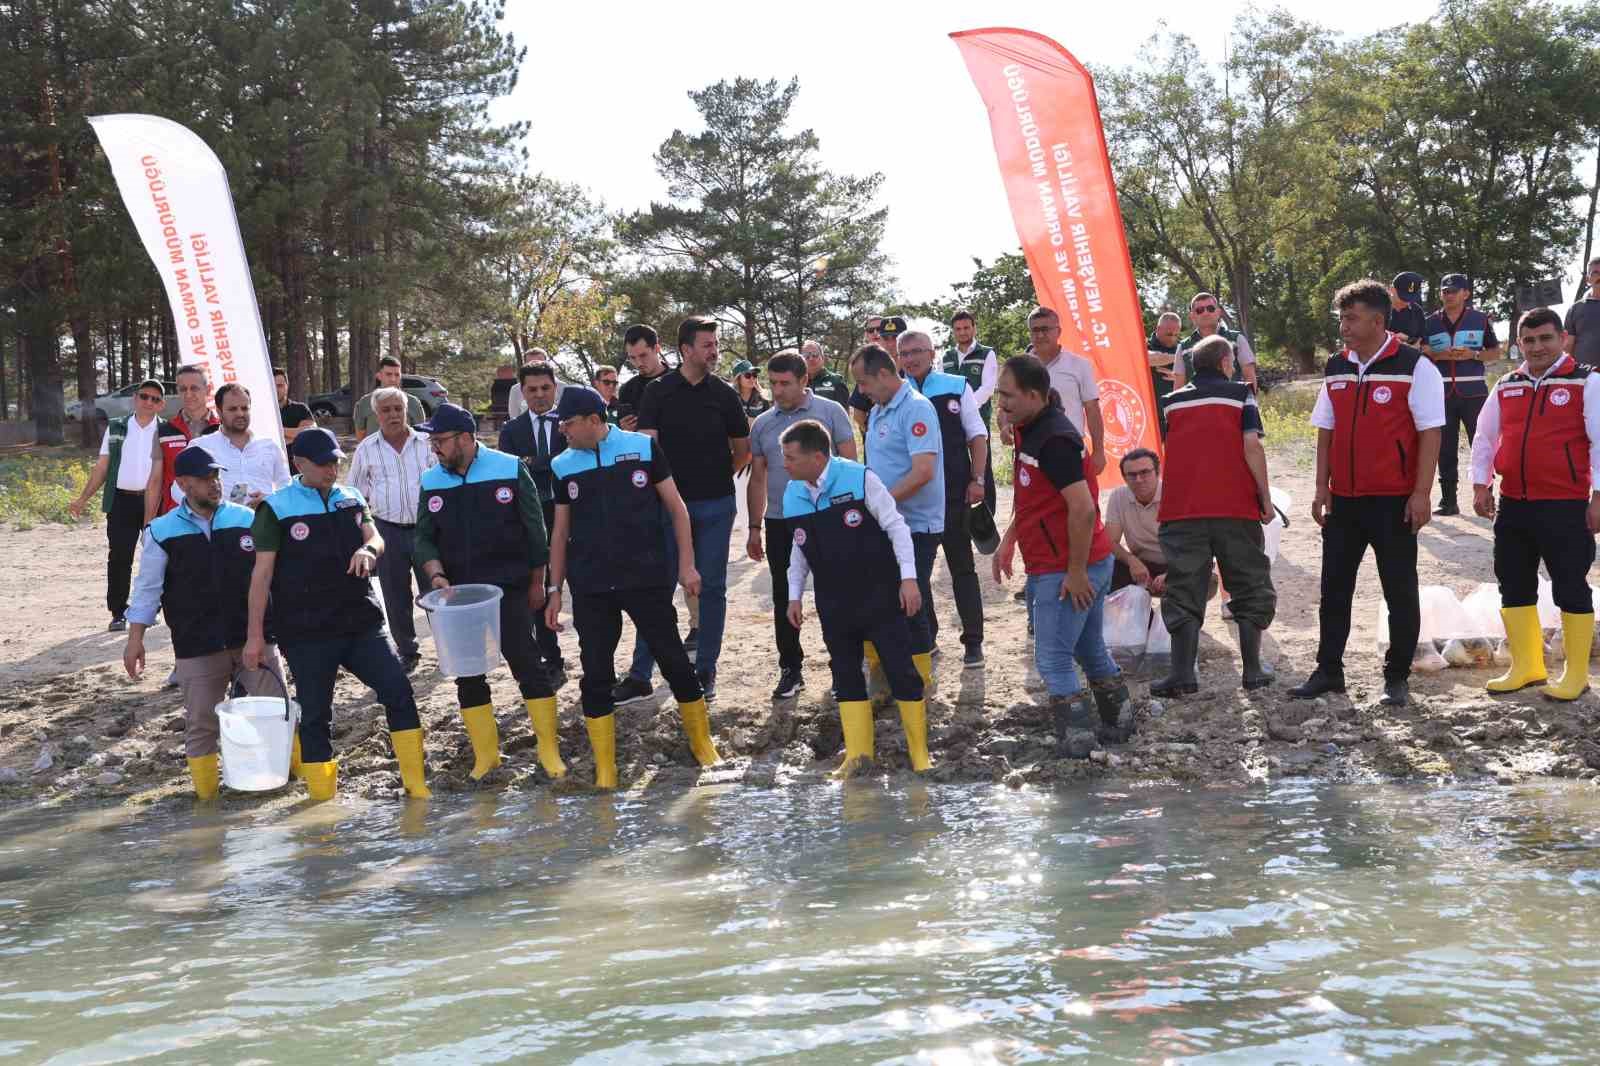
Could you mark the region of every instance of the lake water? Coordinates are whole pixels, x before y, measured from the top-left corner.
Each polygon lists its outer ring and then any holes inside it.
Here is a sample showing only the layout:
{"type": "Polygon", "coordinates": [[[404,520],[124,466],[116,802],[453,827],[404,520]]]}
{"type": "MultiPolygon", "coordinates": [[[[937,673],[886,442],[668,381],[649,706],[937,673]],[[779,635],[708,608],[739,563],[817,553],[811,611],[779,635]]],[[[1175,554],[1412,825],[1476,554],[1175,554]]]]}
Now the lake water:
{"type": "Polygon", "coordinates": [[[1244,793],[1105,788],[1049,794],[898,782],[789,790],[711,789],[646,797],[442,797],[423,807],[333,805],[297,810],[0,813],[0,1060],[54,1063],[660,1063],[1351,1062],[1596,1062],[1600,1048],[1600,796],[1588,787],[1456,789],[1305,784],[1244,793]]]}

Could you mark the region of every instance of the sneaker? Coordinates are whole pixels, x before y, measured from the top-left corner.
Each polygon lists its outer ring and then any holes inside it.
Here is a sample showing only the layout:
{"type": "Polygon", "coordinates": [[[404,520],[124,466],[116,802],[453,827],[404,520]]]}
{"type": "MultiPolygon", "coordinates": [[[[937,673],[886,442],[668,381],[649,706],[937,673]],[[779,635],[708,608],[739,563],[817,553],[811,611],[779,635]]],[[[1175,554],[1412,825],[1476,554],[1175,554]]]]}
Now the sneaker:
{"type": "Polygon", "coordinates": [[[716,688],[716,676],[714,671],[696,672],[703,691],[703,697],[708,703],[715,698],[716,688]]]}
{"type": "Polygon", "coordinates": [[[985,661],[981,645],[971,645],[966,648],[962,661],[963,669],[978,669],[983,667],[985,661]]]}
{"type": "Polygon", "coordinates": [[[108,626],[108,632],[124,632],[127,628],[127,623],[124,617],[120,616],[114,616],[108,626]]]}
{"type": "Polygon", "coordinates": [[[692,654],[697,651],[699,631],[697,627],[690,629],[683,642],[684,647],[686,651],[692,654]]]}
{"type": "Polygon", "coordinates": [[[1013,601],[1020,604],[1026,604],[1026,589],[1022,590],[1018,590],[1013,596],[1013,601]]]}
{"type": "Polygon", "coordinates": [[[653,685],[649,682],[639,680],[630,676],[618,683],[613,691],[613,700],[616,706],[624,706],[650,699],[653,694],[653,685]]]}
{"type": "Polygon", "coordinates": [[[772,693],[772,698],[776,700],[794,697],[805,685],[800,668],[783,668],[777,684],[772,693]]]}

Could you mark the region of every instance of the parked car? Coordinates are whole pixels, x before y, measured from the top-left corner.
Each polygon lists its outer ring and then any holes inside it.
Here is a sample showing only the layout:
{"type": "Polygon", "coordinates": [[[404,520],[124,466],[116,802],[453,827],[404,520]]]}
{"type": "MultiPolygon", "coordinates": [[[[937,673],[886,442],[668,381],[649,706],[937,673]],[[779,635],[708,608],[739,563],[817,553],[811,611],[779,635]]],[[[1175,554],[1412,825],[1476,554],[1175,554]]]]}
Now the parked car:
{"type": "MultiPolygon", "coordinates": [[[[111,418],[132,414],[135,404],[134,394],[139,386],[135,383],[95,398],[94,405],[95,418],[103,424],[111,418]]],[[[168,381],[163,383],[165,398],[161,417],[171,419],[181,411],[181,402],[177,394],[175,383],[168,381]]],[[[67,405],[65,409],[66,420],[77,420],[83,417],[85,404],[80,400],[67,405]]]]}
{"type": "MultiPolygon", "coordinates": [[[[335,391],[313,395],[306,401],[316,419],[323,421],[336,417],[352,418],[356,400],[348,384],[335,391]]],[[[447,401],[449,397],[447,388],[436,378],[418,375],[403,375],[401,389],[419,400],[425,413],[430,415],[439,404],[447,401]]],[[[364,390],[360,395],[365,395],[368,390],[364,390]]]]}

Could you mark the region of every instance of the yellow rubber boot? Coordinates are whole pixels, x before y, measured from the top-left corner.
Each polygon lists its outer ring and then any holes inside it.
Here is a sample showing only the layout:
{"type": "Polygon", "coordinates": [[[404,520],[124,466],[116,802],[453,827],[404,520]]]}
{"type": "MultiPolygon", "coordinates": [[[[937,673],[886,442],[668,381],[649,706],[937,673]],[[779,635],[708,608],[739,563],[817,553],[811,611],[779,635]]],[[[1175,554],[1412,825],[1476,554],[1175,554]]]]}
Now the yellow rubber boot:
{"type": "Polygon", "coordinates": [[[602,789],[615,789],[617,785],[617,772],[615,758],[615,717],[613,713],[598,717],[585,716],[585,723],[595,760],[595,786],[602,789]]]}
{"type": "Polygon", "coordinates": [[[901,720],[906,739],[908,753],[913,770],[920,773],[932,768],[927,748],[926,706],[924,699],[914,701],[898,701],[901,720]]]}
{"type": "Polygon", "coordinates": [[[880,659],[876,648],[873,642],[867,640],[863,645],[864,656],[869,670],[881,667],[880,659]]]}
{"type": "Polygon", "coordinates": [[[1488,681],[1485,688],[1492,693],[1503,693],[1517,691],[1529,685],[1544,682],[1547,677],[1542,634],[1536,606],[1502,608],[1501,613],[1507,634],[1507,646],[1510,652],[1511,664],[1507,672],[1488,681]]]}
{"type": "Polygon", "coordinates": [[[695,759],[702,767],[714,765],[720,762],[721,758],[714,745],[710,730],[708,709],[705,700],[702,698],[679,705],[683,727],[695,759]]]}
{"type": "Polygon", "coordinates": [[[430,798],[432,793],[425,785],[423,733],[420,727],[391,733],[391,739],[405,791],[411,798],[430,798]]]}
{"type": "Polygon", "coordinates": [[[203,801],[215,799],[219,793],[220,776],[218,754],[213,753],[208,755],[188,758],[188,764],[197,798],[203,801]]]}
{"type": "Polygon", "coordinates": [[[290,776],[297,779],[304,779],[303,763],[301,757],[301,745],[299,736],[296,730],[292,743],[290,766],[290,776]]]}
{"type": "Polygon", "coordinates": [[[1576,614],[1562,612],[1562,623],[1565,652],[1565,665],[1562,677],[1554,684],[1541,689],[1542,694],[1550,698],[1565,701],[1575,700],[1588,689],[1588,667],[1594,631],[1594,613],[1576,614]]]}
{"type": "Polygon", "coordinates": [[[933,693],[933,672],[931,652],[916,653],[912,656],[914,664],[923,681],[924,689],[924,701],[933,693]]]}
{"type": "Polygon", "coordinates": [[[318,802],[332,800],[336,793],[337,765],[336,761],[330,760],[325,762],[303,763],[303,769],[310,799],[318,802]]]}
{"type": "Polygon", "coordinates": [[[501,761],[498,746],[498,728],[491,704],[462,709],[461,713],[473,752],[475,764],[469,775],[473,780],[479,780],[499,766],[501,761]]]}
{"type": "Polygon", "coordinates": [[[537,756],[547,775],[553,779],[564,777],[568,770],[560,756],[557,729],[557,699],[552,697],[532,698],[525,701],[534,733],[537,739],[537,756]]]}
{"type": "Polygon", "coordinates": [[[870,700],[840,702],[839,709],[845,745],[844,759],[834,773],[834,777],[847,778],[861,759],[872,759],[874,755],[874,734],[873,709],[870,700]]]}

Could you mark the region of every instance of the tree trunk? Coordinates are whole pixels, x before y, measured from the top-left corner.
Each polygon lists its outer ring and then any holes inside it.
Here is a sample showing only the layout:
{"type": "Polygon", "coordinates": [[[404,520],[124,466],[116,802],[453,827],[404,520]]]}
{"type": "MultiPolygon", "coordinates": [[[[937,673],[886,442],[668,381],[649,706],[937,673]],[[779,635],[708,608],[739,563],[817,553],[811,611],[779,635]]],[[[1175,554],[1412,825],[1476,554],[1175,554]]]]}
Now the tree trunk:
{"type": "Polygon", "coordinates": [[[1589,288],[1587,280],[1587,266],[1593,255],[1593,242],[1597,207],[1600,207],[1600,154],[1597,154],[1595,180],[1592,186],[1586,218],[1584,251],[1582,262],[1585,274],[1580,279],[1577,291],[1574,297],[1575,302],[1583,300],[1589,288]]]}
{"type": "Polygon", "coordinates": [[[8,420],[9,416],[9,401],[6,371],[5,346],[6,333],[3,325],[0,325],[0,421],[8,420]]]}
{"type": "Polygon", "coordinates": [[[298,239],[291,239],[286,250],[286,272],[288,286],[286,327],[288,331],[286,372],[291,396],[303,398],[308,395],[309,369],[309,356],[305,315],[306,296],[303,263],[298,239]]]}
{"type": "MultiPolygon", "coordinates": [[[[56,331],[36,321],[29,328],[28,344],[30,391],[30,408],[35,423],[37,444],[56,445],[64,442],[64,410],[63,383],[56,331]]],[[[89,428],[87,436],[98,426],[91,411],[84,421],[89,428]]]]}

